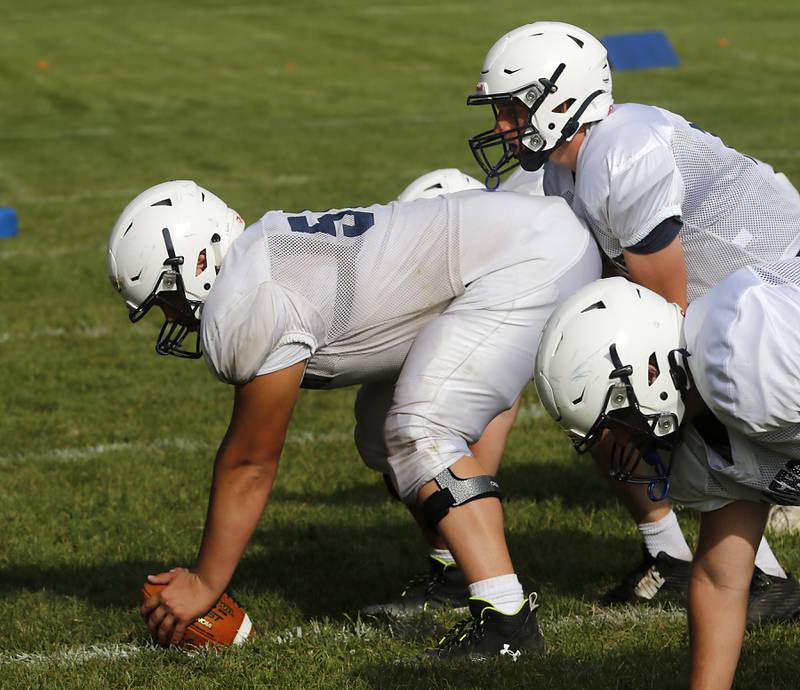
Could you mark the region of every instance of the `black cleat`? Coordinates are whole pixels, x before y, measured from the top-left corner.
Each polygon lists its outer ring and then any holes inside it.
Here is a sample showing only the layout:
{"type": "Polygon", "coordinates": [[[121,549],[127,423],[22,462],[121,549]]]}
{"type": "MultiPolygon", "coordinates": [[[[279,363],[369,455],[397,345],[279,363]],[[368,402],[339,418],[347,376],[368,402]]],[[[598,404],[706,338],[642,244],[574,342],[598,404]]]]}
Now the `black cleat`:
{"type": "Polygon", "coordinates": [[[800,618],[800,584],[794,576],[787,572],[787,578],[782,578],[765,573],[760,568],[756,567],[751,581],[747,619],[747,629],[749,630],[757,626],[773,623],[789,622],[800,618]]]}
{"type": "Polygon", "coordinates": [[[483,661],[495,658],[506,659],[516,662],[522,655],[539,654],[544,652],[545,641],[536,618],[537,595],[533,592],[522,604],[517,613],[508,615],[504,614],[484,600],[475,598],[469,599],[469,606],[472,617],[455,625],[438,643],[430,653],[433,658],[450,660],[467,659],[473,661],[483,661]]]}
{"type": "Polygon", "coordinates": [[[669,593],[678,594],[686,597],[692,562],[674,558],[661,551],[656,557],[651,556],[643,545],[643,560],[615,586],[602,595],[599,601],[601,605],[609,606],[640,601],[649,601],[669,593]]]}
{"type": "Polygon", "coordinates": [[[469,591],[462,570],[455,564],[430,556],[429,572],[411,579],[397,599],[386,603],[367,606],[359,611],[362,617],[376,617],[401,618],[413,616],[439,609],[466,610],[469,604],[469,591]]]}

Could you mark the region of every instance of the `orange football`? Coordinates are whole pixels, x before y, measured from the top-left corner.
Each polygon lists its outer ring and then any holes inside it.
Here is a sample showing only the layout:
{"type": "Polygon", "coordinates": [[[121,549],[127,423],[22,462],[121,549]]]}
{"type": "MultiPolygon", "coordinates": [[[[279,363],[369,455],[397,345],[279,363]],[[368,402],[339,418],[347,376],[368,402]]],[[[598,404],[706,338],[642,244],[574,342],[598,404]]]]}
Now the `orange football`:
{"type": "MultiPolygon", "coordinates": [[[[224,592],[213,608],[201,617],[197,618],[185,631],[181,646],[189,648],[196,648],[210,645],[223,646],[240,645],[255,636],[255,631],[248,615],[242,606],[232,597],[224,592]]],[[[145,582],[140,592],[140,600],[142,604],[166,586],[145,582]]]]}

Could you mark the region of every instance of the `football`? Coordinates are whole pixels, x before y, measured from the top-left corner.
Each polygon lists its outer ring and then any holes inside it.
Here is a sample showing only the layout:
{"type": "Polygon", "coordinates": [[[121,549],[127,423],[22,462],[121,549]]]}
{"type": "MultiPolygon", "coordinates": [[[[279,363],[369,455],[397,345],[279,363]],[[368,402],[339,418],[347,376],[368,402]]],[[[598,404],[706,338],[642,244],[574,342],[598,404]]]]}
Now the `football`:
{"type": "MultiPolygon", "coordinates": [[[[255,631],[248,615],[242,606],[231,596],[224,592],[213,608],[186,628],[180,646],[184,648],[199,648],[209,646],[238,646],[255,636],[255,631]]],[[[142,604],[149,598],[156,594],[166,586],[145,582],[141,590],[140,599],[142,604]]]]}

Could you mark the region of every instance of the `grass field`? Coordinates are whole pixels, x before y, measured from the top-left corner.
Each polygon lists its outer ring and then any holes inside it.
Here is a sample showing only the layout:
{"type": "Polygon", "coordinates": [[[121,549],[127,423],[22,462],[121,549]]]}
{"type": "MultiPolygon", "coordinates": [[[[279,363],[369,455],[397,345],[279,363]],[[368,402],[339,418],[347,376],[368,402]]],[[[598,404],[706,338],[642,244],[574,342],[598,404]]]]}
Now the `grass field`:
{"type": "MultiPolygon", "coordinates": [[[[542,660],[454,667],[412,662],[432,641],[422,634],[400,640],[354,619],[357,608],[395,594],[406,578],[425,566],[425,549],[401,506],[389,501],[380,479],[362,466],[351,443],[353,390],[301,394],[274,497],[233,583],[260,632],[255,642],[235,652],[192,655],[152,648],[135,608],[145,574],[192,561],[201,534],[213,455],[226,426],[232,390],[212,380],[202,365],[153,356],[154,323],[131,327],[105,275],[105,242],[116,216],[135,193],[159,181],[190,176],[217,193],[252,221],[268,209],[320,209],[392,199],[412,178],[432,168],[456,166],[477,175],[465,138],[488,125],[488,110],[464,107],[486,49],[503,31],[536,18],[559,18],[601,34],[657,28],[666,29],[683,63],[677,69],[615,74],[616,100],[650,102],[678,111],[800,182],[800,150],[797,143],[800,5],[794,0],[645,3],[616,0],[588,3],[567,0],[546,8],[521,0],[491,4],[474,0],[431,2],[327,0],[213,0],[0,1],[0,205],[18,209],[20,234],[0,244],[0,688],[24,687],[541,688],[667,688],[684,686],[688,663],[684,612],[640,607],[608,612],[593,606],[593,599],[639,557],[637,533],[592,467],[574,455],[529,392],[502,469],[509,543],[522,580],[541,593],[541,619],[550,648],[542,660]]],[[[800,627],[762,629],[747,636],[738,678],[739,688],[797,688],[800,627]]],[[[775,537],[774,548],[789,569],[800,569],[800,546],[792,536],[775,537]]],[[[683,511],[680,522],[694,539],[697,521],[683,511]]]]}

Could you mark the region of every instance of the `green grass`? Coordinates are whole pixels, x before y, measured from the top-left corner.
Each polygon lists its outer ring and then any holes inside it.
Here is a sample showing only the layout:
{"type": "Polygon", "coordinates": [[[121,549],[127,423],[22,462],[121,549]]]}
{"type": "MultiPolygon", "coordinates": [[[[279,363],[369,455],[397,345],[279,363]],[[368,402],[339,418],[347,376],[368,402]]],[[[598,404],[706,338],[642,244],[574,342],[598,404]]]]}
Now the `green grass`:
{"type": "MultiPolygon", "coordinates": [[[[350,440],[353,391],[301,394],[274,497],[233,583],[254,619],[259,638],[242,650],[193,656],[152,648],[134,607],[146,573],[192,560],[201,533],[213,454],[226,425],[232,391],[211,379],[202,364],[165,360],[151,354],[155,324],[131,327],[105,276],[104,249],[109,229],[126,202],[145,187],[169,178],[192,177],[219,194],[251,221],[270,208],[327,208],[392,199],[413,177],[435,167],[457,166],[477,174],[464,140],[487,125],[488,111],[463,107],[486,49],[501,33],[535,17],[535,6],[521,0],[492,5],[474,0],[428,3],[287,0],[75,2],[0,0],[0,204],[18,209],[20,235],[0,241],[0,615],[0,687],[436,687],[659,688],[684,686],[688,664],[683,613],[636,608],[610,614],[594,607],[591,601],[638,557],[636,530],[589,464],[575,455],[527,394],[527,412],[515,428],[502,470],[509,541],[522,581],[541,592],[541,617],[550,647],[545,659],[515,664],[447,667],[408,663],[431,643],[425,634],[399,640],[353,619],[359,606],[396,594],[404,579],[424,565],[424,547],[401,506],[388,501],[380,479],[361,466],[350,440]]],[[[794,0],[776,0],[767,7],[748,2],[560,2],[559,16],[599,34],[665,28],[683,62],[678,69],[615,74],[616,100],[650,102],[676,110],[800,181],[800,164],[794,126],[800,107],[796,38],[800,8],[794,0]]],[[[797,630],[786,626],[748,635],[739,672],[739,687],[796,687],[797,630]]],[[[787,536],[773,543],[788,568],[800,568],[800,546],[787,536]]],[[[697,520],[681,512],[681,522],[694,540],[697,520]]]]}

